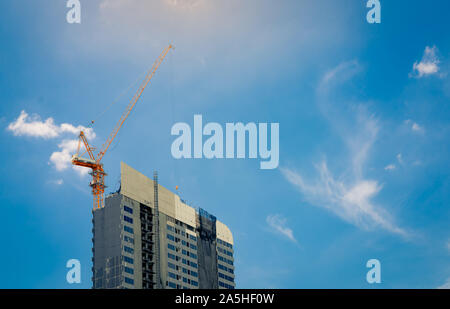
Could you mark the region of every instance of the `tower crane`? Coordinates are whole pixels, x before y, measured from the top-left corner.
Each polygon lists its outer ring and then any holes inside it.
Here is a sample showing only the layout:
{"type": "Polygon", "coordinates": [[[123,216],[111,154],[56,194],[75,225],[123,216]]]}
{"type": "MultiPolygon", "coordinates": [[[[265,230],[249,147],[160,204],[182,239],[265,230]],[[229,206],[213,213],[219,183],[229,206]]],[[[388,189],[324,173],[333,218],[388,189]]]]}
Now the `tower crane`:
{"type": "Polygon", "coordinates": [[[162,52],[146,75],[145,78],[137,91],[129,103],[118,122],[99,152],[95,157],[94,153],[95,149],[88,142],[85,134],[82,130],[79,135],[78,145],[76,154],[72,156],[72,164],[76,166],[86,167],[91,169],[90,175],[92,176],[92,180],[90,183],[93,195],[93,209],[99,209],[104,207],[105,176],[107,175],[104,170],[103,165],[101,161],[126,120],[154,75],[160,65],[170,50],[174,48],[170,43],[162,52]],[[85,148],[85,152],[80,155],[80,149],[82,143],[85,148]],[[86,152],[89,157],[82,157],[86,152]]]}

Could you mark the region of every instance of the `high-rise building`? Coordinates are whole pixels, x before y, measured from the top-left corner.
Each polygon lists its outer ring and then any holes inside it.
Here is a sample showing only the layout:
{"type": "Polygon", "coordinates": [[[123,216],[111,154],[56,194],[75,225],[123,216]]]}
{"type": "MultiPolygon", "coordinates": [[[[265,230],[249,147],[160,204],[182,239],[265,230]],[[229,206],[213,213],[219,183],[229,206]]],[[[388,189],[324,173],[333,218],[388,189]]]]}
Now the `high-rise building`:
{"type": "Polygon", "coordinates": [[[154,289],[163,288],[186,289],[206,288],[211,289],[235,289],[235,283],[232,233],[227,226],[219,221],[212,215],[202,209],[197,210],[188,205],[177,195],[158,184],[158,179],[156,173],[152,180],[121,162],[121,184],[118,192],[108,195],[105,200],[105,207],[93,211],[93,288],[135,288],[154,289]]]}

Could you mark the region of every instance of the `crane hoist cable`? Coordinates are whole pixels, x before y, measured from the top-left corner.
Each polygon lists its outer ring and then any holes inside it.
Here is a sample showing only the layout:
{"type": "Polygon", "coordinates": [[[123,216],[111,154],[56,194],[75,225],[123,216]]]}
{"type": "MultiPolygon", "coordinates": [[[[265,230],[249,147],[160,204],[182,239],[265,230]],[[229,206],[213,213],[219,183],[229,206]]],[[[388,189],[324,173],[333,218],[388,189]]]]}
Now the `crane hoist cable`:
{"type": "Polygon", "coordinates": [[[121,98],[133,88],[134,88],[139,81],[145,76],[147,72],[143,72],[138,76],[134,82],[114,99],[103,111],[99,113],[97,117],[96,117],[92,120],[91,121],[87,127],[93,127],[94,124],[107,113],[112,106],[119,102],[121,98]]]}

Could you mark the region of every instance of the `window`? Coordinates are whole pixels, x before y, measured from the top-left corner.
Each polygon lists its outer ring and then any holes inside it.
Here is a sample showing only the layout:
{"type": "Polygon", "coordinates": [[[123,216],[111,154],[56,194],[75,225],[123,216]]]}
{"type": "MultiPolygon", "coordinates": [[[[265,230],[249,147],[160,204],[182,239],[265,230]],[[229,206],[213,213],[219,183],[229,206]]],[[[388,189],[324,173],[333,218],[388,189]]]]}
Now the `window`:
{"type": "Polygon", "coordinates": [[[134,260],[132,258],[125,256],[123,256],[123,258],[125,262],[130,264],[134,264],[134,260]]]}
{"type": "Polygon", "coordinates": [[[134,253],[134,249],[126,246],[124,246],[124,251],[128,253],[133,254],[134,253]]]}
{"type": "Polygon", "coordinates": [[[175,269],[176,271],[176,265],[175,265],[172,263],[168,262],[168,267],[172,269],[175,269]]]}
{"type": "Polygon", "coordinates": [[[197,246],[193,244],[190,244],[190,248],[194,250],[197,250],[197,246]]]}
{"type": "Polygon", "coordinates": [[[177,260],[177,257],[174,255],[170,253],[168,253],[168,258],[175,260],[177,260]]]}
{"type": "Polygon", "coordinates": [[[134,274],[134,270],[133,269],[128,267],[124,267],[124,271],[127,273],[132,274],[134,274]]]}
{"type": "Polygon", "coordinates": [[[173,235],[167,234],[167,239],[174,241],[175,241],[175,239],[173,235]]]}
{"type": "Polygon", "coordinates": [[[190,253],[190,255],[193,259],[197,259],[197,255],[193,253],[190,253]]]}
{"type": "Polygon", "coordinates": [[[177,287],[175,283],[169,282],[168,281],[168,286],[174,289],[178,288],[177,287]]]}
{"type": "Polygon", "coordinates": [[[193,271],[191,271],[191,275],[194,277],[198,277],[198,273],[193,271]]]}
{"type": "Polygon", "coordinates": [[[194,286],[198,286],[198,282],[193,280],[191,280],[191,284],[194,286]]]}
{"type": "Polygon", "coordinates": [[[197,268],[197,264],[192,262],[190,262],[190,266],[194,268],[197,268]]]}
{"type": "Polygon", "coordinates": [[[124,277],[125,283],[132,285],[134,285],[134,280],[130,278],[126,277],[124,277]]]}
{"type": "Polygon", "coordinates": [[[168,248],[175,251],[176,249],[174,245],[170,244],[168,244],[168,248]]]}
{"type": "Polygon", "coordinates": [[[197,240],[196,236],[190,235],[189,236],[191,240],[196,241],[197,240]]]}
{"type": "Polygon", "coordinates": [[[171,225],[167,225],[167,230],[168,230],[173,232],[174,230],[174,229],[171,225]]]}
{"type": "Polygon", "coordinates": [[[128,236],[124,236],[124,241],[128,242],[129,243],[134,244],[134,239],[128,236]]]}
{"type": "Polygon", "coordinates": [[[129,223],[133,224],[133,219],[127,216],[124,216],[124,221],[125,221],[129,223]]]}
{"type": "Polygon", "coordinates": [[[124,211],[129,212],[127,213],[133,214],[133,209],[129,207],[124,205],[124,211]]]}
{"type": "Polygon", "coordinates": [[[128,226],[124,225],[124,231],[125,231],[132,234],[134,233],[133,228],[132,228],[128,226]]]}
{"type": "Polygon", "coordinates": [[[176,280],[177,279],[177,275],[173,273],[169,272],[168,271],[168,276],[171,278],[176,280]]]}

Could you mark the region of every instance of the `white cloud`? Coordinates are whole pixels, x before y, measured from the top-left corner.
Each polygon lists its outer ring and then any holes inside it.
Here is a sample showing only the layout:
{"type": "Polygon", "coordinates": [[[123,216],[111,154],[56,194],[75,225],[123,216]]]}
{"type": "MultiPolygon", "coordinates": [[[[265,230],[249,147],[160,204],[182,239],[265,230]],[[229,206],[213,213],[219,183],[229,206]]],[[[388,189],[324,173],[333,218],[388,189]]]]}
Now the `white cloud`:
{"type": "Polygon", "coordinates": [[[440,62],[436,54],[437,50],[436,46],[430,47],[426,46],[423,56],[420,62],[415,62],[413,65],[413,72],[410,76],[419,78],[430,75],[436,74],[439,70],[439,64],[440,62]]]}
{"type": "Polygon", "coordinates": [[[396,166],[394,164],[390,164],[388,165],[383,169],[388,170],[392,170],[396,169],[396,166]]]}
{"type": "Polygon", "coordinates": [[[15,136],[24,136],[39,137],[47,139],[57,137],[59,134],[59,128],[54,124],[54,120],[52,118],[48,118],[45,122],[42,122],[38,116],[29,117],[29,115],[23,110],[20,114],[18,118],[13,122],[8,125],[7,130],[11,131],[15,136]]]}
{"type": "Polygon", "coordinates": [[[50,161],[55,167],[59,171],[63,171],[71,167],[78,173],[82,176],[87,175],[90,169],[77,166],[73,166],[71,162],[72,155],[76,152],[78,145],[78,140],[64,140],[57,146],[62,150],[51,153],[53,154],[50,157],[50,161]]]}
{"type": "Polygon", "coordinates": [[[65,133],[70,133],[76,135],[83,131],[88,139],[95,139],[95,134],[92,128],[87,128],[83,126],[78,126],[76,127],[70,124],[64,123],[58,126],[54,123],[54,119],[50,117],[44,121],[37,115],[29,116],[26,111],[22,110],[18,118],[13,122],[8,125],[7,130],[11,131],[15,136],[27,136],[31,137],[49,139],[59,137],[65,133]]]}
{"type": "MultiPolygon", "coordinates": [[[[56,125],[53,118],[49,118],[44,121],[37,115],[29,116],[25,111],[21,111],[19,117],[14,121],[8,125],[7,130],[12,132],[14,136],[26,136],[36,138],[50,139],[59,138],[68,135],[72,135],[77,136],[82,130],[85,134],[87,139],[91,140],[95,138],[96,135],[92,128],[87,128],[83,126],[76,126],[66,123],[60,125],[56,125]]],[[[49,163],[53,165],[57,171],[63,171],[72,166],[71,161],[72,155],[76,152],[78,145],[78,140],[74,139],[63,139],[58,145],[61,151],[56,151],[51,154],[49,161],[49,163]]],[[[82,168],[77,166],[73,166],[73,169],[81,175],[85,175],[89,172],[87,168],[82,168]]]]}
{"type": "Polygon", "coordinates": [[[267,224],[278,233],[282,234],[290,240],[296,243],[297,243],[297,241],[294,236],[292,229],[291,230],[288,226],[287,228],[287,222],[286,218],[285,218],[280,215],[268,215],[266,219],[267,224]]]}

